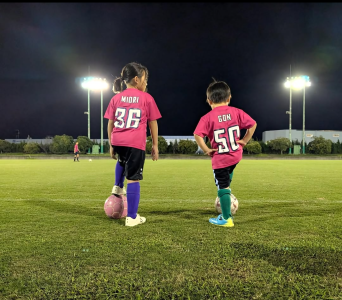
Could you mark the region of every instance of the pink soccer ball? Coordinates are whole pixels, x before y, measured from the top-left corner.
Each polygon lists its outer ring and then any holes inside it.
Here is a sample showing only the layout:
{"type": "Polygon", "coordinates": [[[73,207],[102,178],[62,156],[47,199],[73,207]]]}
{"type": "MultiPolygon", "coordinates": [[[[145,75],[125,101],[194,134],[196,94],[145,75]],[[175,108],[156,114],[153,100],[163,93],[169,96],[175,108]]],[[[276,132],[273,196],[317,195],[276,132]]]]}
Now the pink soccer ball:
{"type": "Polygon", "coordinates": [[[106,200],[104,206],[104,210],[106,214],[109,218],[115,219],[119,219],[127,216],[127,199],[125,195],[116,196],[114,195],[110,195],[106,200]]]}

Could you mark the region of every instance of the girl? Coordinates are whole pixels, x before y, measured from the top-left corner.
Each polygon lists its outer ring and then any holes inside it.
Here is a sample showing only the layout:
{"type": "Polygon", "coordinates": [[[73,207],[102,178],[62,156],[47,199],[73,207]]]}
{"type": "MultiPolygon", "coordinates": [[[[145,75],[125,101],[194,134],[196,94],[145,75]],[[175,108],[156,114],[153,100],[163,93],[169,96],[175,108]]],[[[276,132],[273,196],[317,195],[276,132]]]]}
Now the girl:
{"type": "Polygon", "coordinates": [[[125,224],[127,226],[135,226],[146,222],[146,218],[142,217],[137,213],[140,199],[140,182],[143,178],[143,168],[145,159],[146,137],[146,128],[148,123],[150,129],[152,140],[152,161],[158,160],[159,155],[158,148],[158,130],[157,119],[161,118],[161,115],[153,97],[146,92],[148,76],[148,72],[147,68],[135,62],[127,64],[122,70],[121,77],[114,80],[113,91],[116,95],[111,100],[105,113],[104,118],[108,118],[108,137],[110,146],[110,154],[113,159],[118,160],[115,171],[115,182],[112,193],[120,195],[125,194],[124,183],[125,176],[127,179],[127,207],[128,211],[125,224]],[[123,92],[123,82],[127,87],[123,92]]]}

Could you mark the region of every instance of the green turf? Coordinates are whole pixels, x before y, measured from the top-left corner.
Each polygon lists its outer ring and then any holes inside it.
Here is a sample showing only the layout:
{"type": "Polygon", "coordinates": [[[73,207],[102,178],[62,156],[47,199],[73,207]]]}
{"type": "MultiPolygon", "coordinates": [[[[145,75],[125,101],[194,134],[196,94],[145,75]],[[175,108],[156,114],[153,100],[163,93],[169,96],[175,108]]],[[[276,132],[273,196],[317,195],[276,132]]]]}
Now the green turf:
{"type": "Polygon", "coordinates": [[[130,228],[124,226],[124,220],[111,220],[104,214],[103,205],[113,186],[114,160],[82,160],[76,164],[72,160],[0,160],[0,299],[342,299],[342,196],[341,187],[342,161],[316,160],[246,160],[241,162],[234,172],[232,192],[239,200],[239,209],[234,218],[235,228],[222,228],[209,224],[208,219],[216,215],[214,208],[216,189],[209,160],[146,160],[141,190],[139,213],[147,218],[146,224],[130,228]]]}

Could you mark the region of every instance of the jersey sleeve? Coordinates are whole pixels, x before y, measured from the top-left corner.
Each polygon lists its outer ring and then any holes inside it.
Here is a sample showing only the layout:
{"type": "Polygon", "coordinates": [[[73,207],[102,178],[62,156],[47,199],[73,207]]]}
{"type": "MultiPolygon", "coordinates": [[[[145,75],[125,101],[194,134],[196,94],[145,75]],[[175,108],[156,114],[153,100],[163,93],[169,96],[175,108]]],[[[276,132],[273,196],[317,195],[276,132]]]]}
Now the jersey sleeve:
{"type": "Polygon", "coordinates": [[[194,134],[195,134],[203,138],[203,137],[208,136],[208,122],[206,120],[205,116],[201,118],[196,128],[195,129],[194,134]]]}
{"type": "Polygon", "coordinates": [[[114,103],[115,103],[114,100],[114,96],[109,103],[109,104],[105,113],[104,118],[112,120],[116,119],[115,118],[115,113],[116,109],[114,103]]]}
{"type": "Polygon", "coordinates": [[[147,120],[149,121],[153,121],[158,119],[162,117],[154,99],[151,95],[148,94],[148,98],[147,113],[147,120]]]}
{"type": "Polygon", "coordinates": [[[255,125],[256,121],[253,119],[246,113],[242,110],[239,110],[239,119],[240,123],[239,125],[240,129],[249,129],[255,125]]]}

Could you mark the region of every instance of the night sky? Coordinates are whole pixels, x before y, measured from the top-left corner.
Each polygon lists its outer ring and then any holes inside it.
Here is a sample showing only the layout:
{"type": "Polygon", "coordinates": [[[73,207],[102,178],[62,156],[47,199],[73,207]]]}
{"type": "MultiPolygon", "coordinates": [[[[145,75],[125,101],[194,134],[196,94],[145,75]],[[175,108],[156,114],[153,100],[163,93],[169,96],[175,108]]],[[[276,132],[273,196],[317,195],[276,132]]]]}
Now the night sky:
{"type": "MultiPolygon", "coordinates": [[[[56,135],[87,136],[88,117],[84,113],[88,108],[87,91],[81,88],[79,79],[89,75],[106,78],[111,84],[115,76],[119,76],[124,65],[130,62],[139,62],[149,69],[148,89],[159,107],[162,117],[159,121],[159,135],[192,135],[200,117],[211,110],[206,102],[206,89],[213,78],[227,82],[232,92],[231,105],[242,109],[258,122],[255,137],[261,139],[262,131],[289,129],[289,91],[283,87],[286,77],[290,76],[290,64],[293,76],[309,75],[313,86],[306,89],[306,130],[342,130],[342,3],[288,3],[274,4],[200,3],[196,4],[164,3],[26,3],[0,3],[0,139],[16,137],[16,129],[20,129],[20,138],[32,137],[38,139],[56,135]]],[[[100,139],[101,109],[99,92],[91,92],[91,138],[100,139]]],[[[303,110],[302,91],[293,92],[293,115],[292,128],[301,130],[303,110]]],[[[104,113],[113,94],[111,88],[104,92],[104,113]]],[[[104,119],[104,138],[107,138],[106,128],[108,120],[104,119]]]]}

